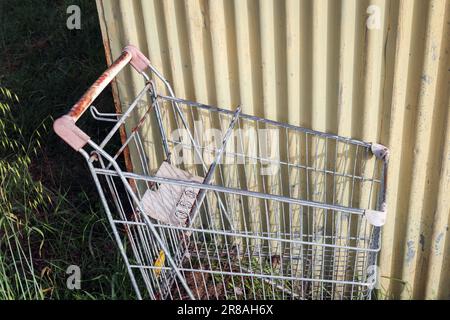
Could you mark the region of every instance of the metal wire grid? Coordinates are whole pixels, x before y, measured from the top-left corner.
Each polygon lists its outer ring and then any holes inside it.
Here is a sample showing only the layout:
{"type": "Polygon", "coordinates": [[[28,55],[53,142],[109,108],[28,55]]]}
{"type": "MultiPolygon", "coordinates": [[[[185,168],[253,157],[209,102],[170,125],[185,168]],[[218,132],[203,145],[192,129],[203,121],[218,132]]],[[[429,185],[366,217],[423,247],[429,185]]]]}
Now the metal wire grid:
{"type": "Polygon", "coordinates": [[[99,120],[116,122],[113,129],[100,145],[89,142],[94,149],[92,156],[84,152],[105,207],[138,297],[157,299],[365,299],[371,297],[373,270],[379,248],[379,228],[369,224],[364,215],[364,209],[378,209],[380,194],[383,190],[383,166],[370,152],[370,144],[280,123],[234,111],[230,111],[157,94],[154,83],[148,82],[123,115],[101,114],[93,107],[92,115],[99,120]],[[171,184],[202,189],[192,209],[197,213],[187,226],[180,227],[162,223],[146,215],[140,202],[148,188],[153,190],[161,184],[171,184]],[[154,176],[153,172],[163,160],[195,175],[205,178],[203,184],[154,176]],[[109,140],[124,125],[128,131],[128,139],[118,150],[112,150],[109,140]],[[133,155],[133,173],[122,171],[117,163],[127,146],[133,155]],[[218,129],[221,134],[213,143],[203,133],[212,128],[218,129]],[[163,264],[156,265],[162,249],[165,257],[163,264]],[[177,129],[186,129],[182,136],[175,134],[177,129]],[[261,176],[261,169],[274,170],[261,176]],[[149,133],[149,127],[158,128],[149,133]]]}

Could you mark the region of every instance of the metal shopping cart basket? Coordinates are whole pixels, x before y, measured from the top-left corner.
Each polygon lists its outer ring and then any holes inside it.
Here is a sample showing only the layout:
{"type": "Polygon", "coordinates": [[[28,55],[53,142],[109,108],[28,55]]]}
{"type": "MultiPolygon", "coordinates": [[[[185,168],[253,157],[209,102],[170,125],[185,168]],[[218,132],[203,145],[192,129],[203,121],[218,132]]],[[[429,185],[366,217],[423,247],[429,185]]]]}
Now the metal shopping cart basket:
{"type": "Polygon", "coordinates": [[[380,232],[386,218],[386,182],[388,151],[384,146],[315,131],[242,113],[239,107],[232,111],[177,98],[166,80],[134,46],[127,46],[121,55],[98,79],[68,113],[55,121],[54,129],[58,135],[85,158],[97,188],[137,298],[172,299],[371,299],[377,276],[377,254],[380,249],[380,232]],[[143,90],[119,113],[102,113],[90,104],[129,62],[143,77],[143,90]],[[75,123],[89,107],[95,120],[111,122],[111,129],[102,142],[96,144],[75,123]],[[121,135],[123,145],[112,144],[113,135],[121,135]]]}

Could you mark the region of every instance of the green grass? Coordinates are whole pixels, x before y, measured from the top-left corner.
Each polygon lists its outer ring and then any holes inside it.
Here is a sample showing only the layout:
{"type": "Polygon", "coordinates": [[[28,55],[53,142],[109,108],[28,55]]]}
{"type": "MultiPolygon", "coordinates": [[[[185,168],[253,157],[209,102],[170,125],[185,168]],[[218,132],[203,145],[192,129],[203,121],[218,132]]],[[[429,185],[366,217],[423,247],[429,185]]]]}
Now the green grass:
{"type": "MultiPolygon", "coordinates": [[[[52,120],[66,112],[85,90],[106,67],[95,2],[90,0],[76,1],[22,0],[22,1],[0,1],[0,55],[2,59],[0,66],[0,120],[0,251],[0,299],[122,299],[133,298],[133,294],[124,265],[117,249],[93,183],[83,158],[68,147],[51,130],[52,120]],[[66,25],[66,7],[77,3],[81,9],[81,30],[67,30],[66,25]],[[66,270],[69,265],[78,265],[81,270],[81,290],[69,290],[66,285],[66,270]]],[[[80,124],[94,139],[104,134],[106,129],[87,119],[81,119],[80,124]]],[[[110,112],[113,107],[111,95],[106,92],[95,105],[101,110],[110,112]]]]}

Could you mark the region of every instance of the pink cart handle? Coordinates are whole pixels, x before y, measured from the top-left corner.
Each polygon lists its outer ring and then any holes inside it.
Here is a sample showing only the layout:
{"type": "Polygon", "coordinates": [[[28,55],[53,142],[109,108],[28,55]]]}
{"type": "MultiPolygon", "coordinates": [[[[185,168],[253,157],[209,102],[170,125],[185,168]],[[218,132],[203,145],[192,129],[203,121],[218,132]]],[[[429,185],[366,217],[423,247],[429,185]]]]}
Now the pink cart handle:
{"type": "Polygon", "coordinates": [[[116,61],[99,77],[76,103],[67,114],[54,121],[53,127],[56,134],[74,149],[78,152],[89,140],[91,138],[75,125],[76,122],[98,96],[121,70],[129,63],[139,72],[141,73],[150,66],[150,61],[135,47],[130,45],[125,47],[122,53],[116,61]]]}

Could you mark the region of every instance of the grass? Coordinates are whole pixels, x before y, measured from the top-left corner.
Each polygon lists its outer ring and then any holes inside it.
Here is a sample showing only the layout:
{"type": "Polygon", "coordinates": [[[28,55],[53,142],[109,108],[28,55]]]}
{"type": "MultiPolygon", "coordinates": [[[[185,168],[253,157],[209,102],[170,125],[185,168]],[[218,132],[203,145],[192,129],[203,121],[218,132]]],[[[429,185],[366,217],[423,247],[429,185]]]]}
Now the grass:
{"type": "MultiPolygon", "coordinates": [[[[60,140],[51,129],[52,120],[66,112],[85,90],[106,67],[97,14],[94,1],[36,0],[0,1],[0,55],[3,61],[0,65],[0,184],[0,299],[125,299],[134,297],[123,262],[116,248],[105,216],[84,160],[60,140]],[[81,9],[81,30],[67,30],[66,25],[66,7],[77,3],[81,9]],[[81,272],[81,290],[69,290],[66,284],[67,276],[66,271],[69,265],[79,265],[81,272]]],[[[99,128],[87,119],[81,119],[80,124],[94,139],[104,134],[106,128],[99,128]]],[[[111,111],[113,107],[111,95],[106,92],[95,105],[102,111],[111,111]]]]}

